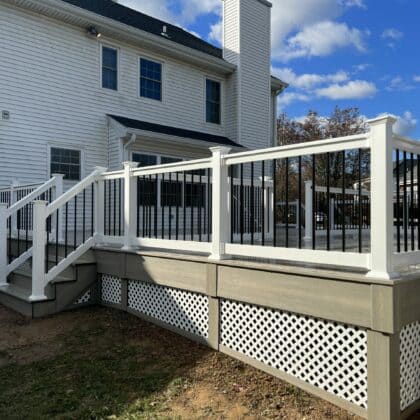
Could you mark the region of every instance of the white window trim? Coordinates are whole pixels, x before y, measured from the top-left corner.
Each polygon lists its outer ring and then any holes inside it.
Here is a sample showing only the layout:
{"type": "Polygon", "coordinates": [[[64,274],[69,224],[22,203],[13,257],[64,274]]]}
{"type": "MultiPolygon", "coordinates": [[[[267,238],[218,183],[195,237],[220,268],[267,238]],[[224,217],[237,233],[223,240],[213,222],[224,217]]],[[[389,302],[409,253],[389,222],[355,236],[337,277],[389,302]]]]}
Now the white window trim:
{"type": "Polygon", "coordinates": [[[103,42],[99,43],[100,49],[100,53],[99,72],[100,76],[99,77],[101,91],[102,90],[107,92],[116,93],[120,91],[121,82],[120,59],[121,50],[120,47],[117,46],[110,43],[106,43],[103,42]],[[115,90],[103,87],[103,47],[112,49],[116,51],[117,53],[117,89],[115,90]]]}
{"type": "Polygon", "coordinates": [[[145,102],[155,104],[162,104],[166,103],[165,97],[166,83],[166,63],[160,59],[155,57],[142,54],[138,55],[137,68],[137,98],[145,102]],[[161,93],[161,100],[157,100],[141,96],[140,90],[141,70],[141,59],[143,59],[157,63],[161,64],[162,68],[161,93]]]}
{"type": "Polygon", "coordinates": [[[210,75],[204,75],[203,82],[203,111],[204,109],[203,116],[203,120],[205,125],[209,127],[224,127],[225,125],[225,80],[221,78],[210,75]],[[207,80],[208,80],[220,83],[221,90],[220,93],[221,97],[220,110],[220,124],[209,122],[207,120],[207,93],[206,84],[207,80]]]}
{"type": "Polygon", "coordinates": [[[50,179],[52,175],[51,170],[51,148],[79,151],[80,153],[80,181],[74,180],[64,180],[64,182],[74,183],[76,184],[85,178],[85,149],[66,144],[59,144],[49,143],[47,146],[47,171],[48,179],[50,179]]]}

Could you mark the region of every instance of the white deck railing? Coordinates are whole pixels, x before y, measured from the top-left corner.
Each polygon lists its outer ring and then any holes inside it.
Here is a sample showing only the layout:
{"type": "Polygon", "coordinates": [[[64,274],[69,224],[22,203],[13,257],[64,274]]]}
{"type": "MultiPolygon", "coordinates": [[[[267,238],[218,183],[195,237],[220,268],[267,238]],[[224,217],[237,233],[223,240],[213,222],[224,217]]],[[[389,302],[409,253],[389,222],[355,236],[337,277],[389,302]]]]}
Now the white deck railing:
{"type": "MultiPolygon", "coordinates": [[[[370,121],[371,131],[366,134],[233,154],[225,147],[211,148],[212,158],[141,168],[130,162],[124,164],[124,170],[105,173],[96,172],[48,206],[35,203],[33,263],[34,269],[34,296],[42,297],[42,291],[46,284],[90,247],[111,244],[126,248],[143,247],[207,254],[210,259],[219,260],[230,256],[256,258],[366,270],[367,276],[390,280],[409,266],[420,264],[420,238],[409,237],[407,232],[410,221],[405,220],[394,227],[395,149],[420,156],[420,144],[394,135],[392,129],[395,120],[389,116],[370,121]],[[351,150],[364,151],[370,154],[370,191],[358,190],[359,197],[370,195],[370,245],[367,251],[360,246],[358,250],[334,248],[327,245],[326,249],[318,249],[313,239],[313,248],[302,245],[299,237],[296,246],[291,246],[288,240],[290,230],[286,229],[286,245],[277,242],[276,203],[283,202],[277,198],[277,161],[287,161],[286,183],[289,175],[290,160],[299,159],[299,185],[305,184],[301,172],[301,158],[310,155],[314,162],[317,155],[344,153],[351,150]],[[65,256],[55,267],[45,272],[46,220],[89,185],[95,185],[95,204],[92,208],[94,222],[94,233],[70,254],[65,256]],[[404,250],[395,247],[395,233],[399,234],[402,225],[405,244],[404,250]],[[239,222],[241,228],[239,237],[234,235],[239,222]],[[237,214],[236,201],[240,201],[239,220],[237,214]],[[235,166],[240,168],[239,175],[233,175],[235,166]],[[247,213],[243,208],[245,202],[248,207],[247,213]],[[249,221],[244,229],[244,219],[249,221]],[[407,250],[407,241],[412,245],[407,250]],[[272,176],[268,173],[271,166],[272,176]]],[[[286,200],[302,209],[301,192],[299,188],[299,200],[286,200]]],[[[329,202],[329,194],[339,193],[331,184],[325,190],[329,202]]],[[[0,250],[0,264],[4,263],[4,242],[0,250]]],[[[333,230],[329,221],[327,231],[329,240],[333,230]]],[[[354,190],[344,188],[345,194],[355,194],[354,190]]],[[[0,219],[4,220],[6,214],[4,207],[0,214],[0,219]]],[[[5,228],[5,223],[0,223],[0,237],[5,228]]],[[[305,212],[310,211],[310,197],[305,212]]],[[[308,218],[305,228],[311,228],[308,218]]],[[[314,169],[312,181],[316,178],[314,169]]]]}

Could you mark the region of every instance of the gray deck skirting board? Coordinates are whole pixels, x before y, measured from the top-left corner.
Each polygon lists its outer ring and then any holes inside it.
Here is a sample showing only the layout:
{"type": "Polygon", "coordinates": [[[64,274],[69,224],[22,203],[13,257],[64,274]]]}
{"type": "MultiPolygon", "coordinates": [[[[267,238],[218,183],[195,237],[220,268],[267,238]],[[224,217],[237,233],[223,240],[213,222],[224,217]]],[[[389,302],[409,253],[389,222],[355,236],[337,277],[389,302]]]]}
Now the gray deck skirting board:
{"type": "Polygon", "coordinates": [[[389,420],[407,418],[420,404],[417,400],[404,410],[404,406],[412,397],[407,391],[413,372],[407,369],[408,341],[402,348],[401,333],[404,326],[405,340],[415,340],[416,322],[420,320],[420,280],[411,274],[397,281],[387,281],[365,278],[363,274],[269,264],[264,262],[235,260],[209,261],[206,256],[147,250],[121,250],[113,248],[95,248],[97,273],[114,276],[121,285],[122,303],[117,305],[104,303],[105,305],[124,310],[141,318],[247,363],[362,417],[374,420],[389,420]],[[204,316],[206,320],[206,332],[194,333],[190,325],[200,325],[204,316]],[[285,359],[284,352],[289,339],[294,341],[290,353],[285,359]],[[252,343],[255,333],[262,341],[254,348],[252,343]],[[130,294],[127,286],[129,282],[139,283],[130,294]],[[329,372],[330,362],[340,370],[329,372]],[[400,363],[400,353],[405,351],[405,361],[400,363]],[[328,362],[331,350],[337,358],[328,362]],[[329,375],[327,383],[322,383],[327,370],[329,375]],[[298,372],[311,372],[308,378],[298,372]],[[295,351],[301,356],[294,360],[295,351]],[[303,359],[307,366],[299,365],[303,359]],[[319,352],[313,350],[318,344],[319,352]],[[304,344],[309,339],[309,348],[304,344]],[[296,345],[303,346],[298,351],[296,345]]]}

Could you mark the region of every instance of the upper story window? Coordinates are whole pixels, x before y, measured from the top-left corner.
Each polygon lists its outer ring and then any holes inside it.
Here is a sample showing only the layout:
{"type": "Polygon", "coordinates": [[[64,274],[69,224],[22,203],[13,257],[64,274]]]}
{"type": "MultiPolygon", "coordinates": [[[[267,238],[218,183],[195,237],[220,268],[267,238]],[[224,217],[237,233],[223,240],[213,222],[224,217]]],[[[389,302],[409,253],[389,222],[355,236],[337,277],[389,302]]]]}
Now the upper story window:
{"type": "Polygon", "coordinates": [[[208,79],[206,79],[206,122],[210,123],[219,124],[221,123],[221,83],[219,82],[208,79]]]}
{"type": "Polygon", "coordinates": [[[147,59],[141,58],[140,61],[140,96],[151,99],[161,101],[162,99],[162,64],[157,62],[152,61],[147,59]]]}
{"type": "Polygon", "coordinates": [[[56,148],[51,148],[50,157],[50,174],[64,174],[64,179],[74,181],[80,181],[81,177],[81,151],[79,150],[56,148]]]}
{"type": "Polygon", "coordinates": [[[114,90],[118,90],[118,51],[113,48],[102,46],[102,87],[108,89],[114,90]]]}

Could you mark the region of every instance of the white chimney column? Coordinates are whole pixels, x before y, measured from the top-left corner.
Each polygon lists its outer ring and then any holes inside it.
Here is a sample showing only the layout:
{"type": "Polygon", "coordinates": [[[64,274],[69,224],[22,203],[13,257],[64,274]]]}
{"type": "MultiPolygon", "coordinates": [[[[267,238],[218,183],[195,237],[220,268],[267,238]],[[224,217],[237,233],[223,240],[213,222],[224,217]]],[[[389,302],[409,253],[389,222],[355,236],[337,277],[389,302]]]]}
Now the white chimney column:
{"type": "Polygon", "coordinates": [[[224,4],[223,11],[223,51],[225,60],[237,66],[237,70],[228,80],[226,90],[227,104],[227,131],[229,136],[239,143],[251,149],[272,146],[271,71],[271,3],[265,0],[222,0],[224,4]]]}

